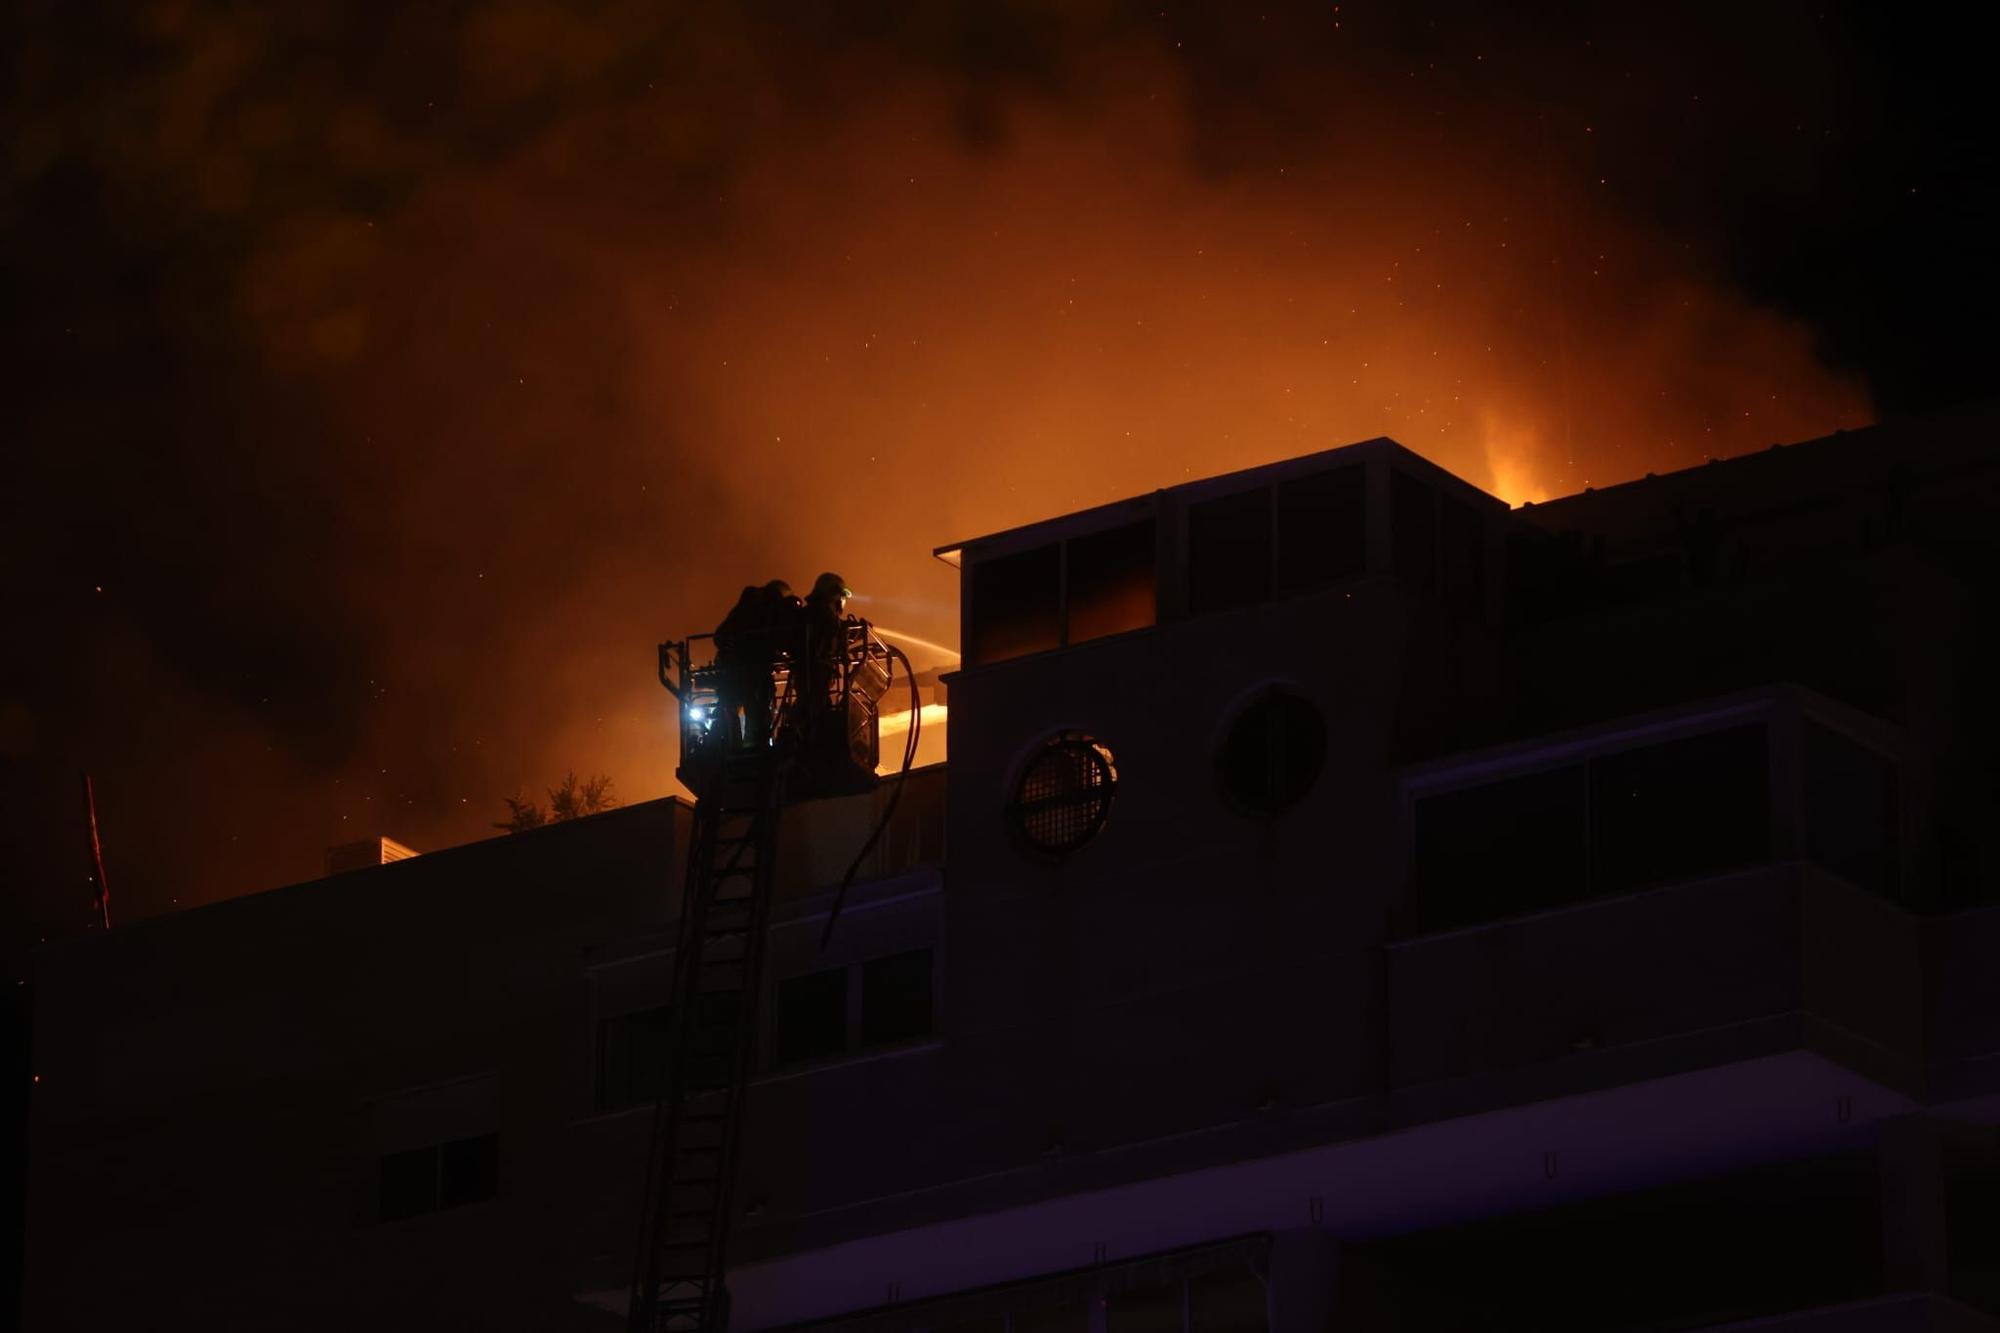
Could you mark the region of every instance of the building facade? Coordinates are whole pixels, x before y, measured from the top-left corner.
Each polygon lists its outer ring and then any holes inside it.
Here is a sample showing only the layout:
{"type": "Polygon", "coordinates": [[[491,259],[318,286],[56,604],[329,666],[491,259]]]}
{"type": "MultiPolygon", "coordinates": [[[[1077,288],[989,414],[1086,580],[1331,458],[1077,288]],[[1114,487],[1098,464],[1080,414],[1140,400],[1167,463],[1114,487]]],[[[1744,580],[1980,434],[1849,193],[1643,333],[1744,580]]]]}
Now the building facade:
{"type": "MultiPolygon", "coordinates": [[[[963,665],[947,678],[949,762],[917,769],[825,949],[832,886],[883,810],[888,789],[788,810],[732,1245],[735,1328],[1066,1333],[1360,1329],[2000,1329],[2000,959],[1994,693],[2000,449],[1991,412],[1853,433],[1513,510],[1387,439],[1185,485],[940,550],[960,570],[963,665]]],[[[633,1263],[690,811],[664,800],[137,924],[50,950],[38,976],[27,1299],[29,1327],[615,1329],[633,1263]]]]}

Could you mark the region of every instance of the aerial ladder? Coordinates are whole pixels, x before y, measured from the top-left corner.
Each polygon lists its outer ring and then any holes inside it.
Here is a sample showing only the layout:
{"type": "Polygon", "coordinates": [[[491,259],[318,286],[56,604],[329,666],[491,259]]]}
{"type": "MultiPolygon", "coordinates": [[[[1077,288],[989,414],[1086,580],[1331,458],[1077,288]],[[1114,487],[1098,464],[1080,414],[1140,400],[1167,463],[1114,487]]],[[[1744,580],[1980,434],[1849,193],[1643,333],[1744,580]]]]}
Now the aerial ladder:
{"type": "MultiPolygon", "coordinates": [[[[787,800],[867,791],[875,785],[879,754],[878,707],[900,661],[916,695],[907,656],[878,639],[866,621],[848,617],[840,626],[841,642],[813,662],[804,642],[770,641],[765,699],[744,699],[744,680],[716,663],[712,635],[661,644],[658,677],[681,706],[681,780],[697,796],[674,956],[669,1047],[649,1153],[638,1254],[628,1308],[630,1333],[726,1333],[729,1324],[726,1261],[728,1226],[747,1087],[758,1057],[758,1016],[781,815],[787,800]]],[[[902,773],[914,754],[917,719],[914,715],[902,773]]],[[[849,881],[876,839],[872,837],[849,869],[849,881]]],[[[884,809],[878,838],[898,793],[884,809]]]]}

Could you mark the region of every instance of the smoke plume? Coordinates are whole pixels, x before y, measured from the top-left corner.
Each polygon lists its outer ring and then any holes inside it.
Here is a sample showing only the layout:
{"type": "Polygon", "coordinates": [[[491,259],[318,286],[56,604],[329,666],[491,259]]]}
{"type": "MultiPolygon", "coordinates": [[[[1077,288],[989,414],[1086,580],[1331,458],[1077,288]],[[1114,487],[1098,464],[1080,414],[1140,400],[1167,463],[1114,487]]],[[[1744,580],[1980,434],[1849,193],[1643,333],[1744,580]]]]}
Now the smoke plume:
{"type": "Polygon", "coordinates": [[[1713,220],[1723,180],[1811,175],[1785,136],[1818,124],[1826,70],[1776,19],[1708,89],[1745,130],[1726,136],[1674,64],[1687,51],[1638,28],[1541,36],[1316,5],[1233,21],[1100,6],[867,7],[835,20],[514,3],[407,17],[378,33],[334,5],[277,16],[163,3],[113,51],[52,9],[29,34],[11,175],[9,283],[34,311],[9,323],[9,345],[30,374],[6,577],[37,638],[0,680],[10,808],[5,861],[50,921],[82,916],[81,861],[64,844],[76,768],[95,769],[113,879],[127,917],[311,876],[326,844],[382,832],[427,849],[487,834],[504,797],[580,772],[608,772],[628,802],[672,791],[673,715],[650,662],[657,640],[710,627],[743,583],[836,569],[917,635],[953,638],[955,582],[927,553],[941,543],[1195,477],[1385,433],[1514,502],[1621,480],[1867,421],[1867,386],[1823,363],[1809,328],[1735,289],[1713,220]]]}

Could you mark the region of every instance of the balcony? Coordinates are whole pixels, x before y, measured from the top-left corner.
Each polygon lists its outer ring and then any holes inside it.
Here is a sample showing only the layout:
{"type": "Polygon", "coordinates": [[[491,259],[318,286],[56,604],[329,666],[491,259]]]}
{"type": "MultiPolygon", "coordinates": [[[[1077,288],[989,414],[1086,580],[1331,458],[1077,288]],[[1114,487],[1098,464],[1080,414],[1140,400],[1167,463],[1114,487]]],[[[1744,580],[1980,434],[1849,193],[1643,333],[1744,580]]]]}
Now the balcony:
{"type": "Polygon", "coordinates": [[[1396,943],[1389,947],[1387,970],[1391,1086],[1406,1115],[1424,1121],[1799,1049],[1813,1050],[1881,1083],[1914,1092],[1923,1038],[1918,923],[1897,908],[1805,865],[1792,862],[1396,943]]]}
{"type": "MultiPolygon", "coordinates": [[[[1403,780],[1412,849],[1411,888],[1386,957],[1388,1080],[1399,1114],[1417,1122],[1804,1049],[1910,1097],[1922,1092],[1927,1016],[1925,958],[1953,958],[1949,936],[1933,947],[1930,924],[1898,904],[1905,878],[1896,732],[1806,692],[1779,687],[1413,769],[1403,780]]],[[[1955,1029],[1981,1050],[1994,1049],[2000,1026],[1984,1019],[1987,983],[1969,967],[1941,995],[1964,995],[1955,1029]]]]}

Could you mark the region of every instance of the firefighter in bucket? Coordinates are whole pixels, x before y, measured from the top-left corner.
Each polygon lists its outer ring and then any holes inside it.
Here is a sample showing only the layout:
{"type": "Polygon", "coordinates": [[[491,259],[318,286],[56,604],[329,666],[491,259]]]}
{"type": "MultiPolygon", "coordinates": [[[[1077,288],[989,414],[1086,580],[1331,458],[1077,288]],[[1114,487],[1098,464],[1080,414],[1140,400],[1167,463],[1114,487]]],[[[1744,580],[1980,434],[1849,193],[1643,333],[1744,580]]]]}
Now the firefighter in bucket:
{"type": "Polygon", "coordinates": [[[805,606],[784,580],[775,580],[746,587],[714,633],[719,713],[731,748],[767,745],[771,739],[775,708],[773,667],[784,656],[791,656],[804,635],[805,606]]]}

